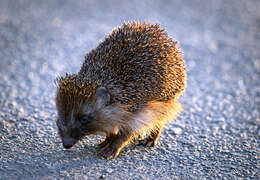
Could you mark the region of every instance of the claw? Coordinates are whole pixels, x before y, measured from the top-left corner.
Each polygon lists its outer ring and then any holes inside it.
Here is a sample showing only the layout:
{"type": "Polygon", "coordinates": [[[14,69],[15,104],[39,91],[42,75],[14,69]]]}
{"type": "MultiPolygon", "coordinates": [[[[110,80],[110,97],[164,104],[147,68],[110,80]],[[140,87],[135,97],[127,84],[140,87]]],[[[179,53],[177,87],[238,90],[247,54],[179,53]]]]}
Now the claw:
{"type": "Polygon", "coordinates": [[[99,144],[98,145],[99,148],[102,149],[109,143],[105,140],[103,141],[99,144]]]}
{"type": "Polygon", "coordinates": [[[103,149],[104,148],[111,143],[114,137],[115,136],[110,136],[112,135],[108,136],[104,139],[106,140],[104,140],[98,145],[100,149],[103,149]]]}
{"type": "Polygon", "coordinates": [[[153,134],[143,139],[139,140],[138,141],[139,144],[145,146],[149,147],[153,147],[156,146],[157,142],[158,144],[158,141],[160,134],[158,133],[154,134],[153,134]]]}
{"type": "Polygon", "coordinates": [[[141,140],[139,141],[139,145],[142,145],[148,147],[154,147],[157,143],[158,142],[153,140],[151,141],[150,141],[146,139],[145,140],[141,140]]]}
{"type": "Polygon", "coordinates": [[[117,157],[119,153],[119,150],[113,147],[109,146],[105,148],[100,151],[99,154],[101,156],[108,159],[113,159],[117,157]]]}

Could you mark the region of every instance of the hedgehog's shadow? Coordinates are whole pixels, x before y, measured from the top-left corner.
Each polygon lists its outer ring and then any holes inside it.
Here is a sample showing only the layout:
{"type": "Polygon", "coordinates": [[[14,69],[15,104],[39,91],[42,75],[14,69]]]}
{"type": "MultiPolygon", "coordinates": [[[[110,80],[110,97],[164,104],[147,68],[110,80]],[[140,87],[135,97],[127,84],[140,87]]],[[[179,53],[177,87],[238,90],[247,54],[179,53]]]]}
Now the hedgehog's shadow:
{"type": "MultiPolygon", "coordinates": [[[[79,142],[73,147],[72,148],[67,150],[63,149],[61,150],[63,155],[64,159],[69,159],[67,160],[72,161],[79,158],[82,160],[104,159],[103,157],[99,155],[100,148],[99,145],[102,141],[105,138],[101,136],[90,136],[86,138],[85,138],[79,142]]],[[[158,145],[154,147],[150,147],[138,142],[132,142],[127,145],[127,146],[123,148],[116,159],[123,159],[127,157],[128,156],[134,157],[135,156],[142,156],[146,154],[148,155],[158,148],[158,145]]]]}

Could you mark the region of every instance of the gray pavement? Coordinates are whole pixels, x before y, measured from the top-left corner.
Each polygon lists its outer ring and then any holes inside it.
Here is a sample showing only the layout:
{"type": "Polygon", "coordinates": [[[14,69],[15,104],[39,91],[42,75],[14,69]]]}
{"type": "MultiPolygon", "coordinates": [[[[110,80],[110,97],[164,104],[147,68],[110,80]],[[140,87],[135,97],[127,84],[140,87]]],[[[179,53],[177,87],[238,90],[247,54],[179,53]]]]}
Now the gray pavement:
{"type": "Polygon", "coordinates": [[[260,0],[212,0],[124,1],[58,1],[0,0],[0,179],[99,179],[256,179],[260,179],[260,79],[260,0]],[[157,147],[153,148],[146,148],[142,146],[129,146],[123,150],[116,160],[108,160],[98,157],[96,153],[98,143],[102,137],[91,136],[87,137],[70,150],[64,150],[58,137],[55,123],[56,111],[54,102],[55,88],[53,81],[56,76],[68,72],[78,72],[85,54],[95,46],[113,28],[129,20],[148,20],[153,23],[159,23],[167,29],[168,33],[178,41],[183,52],[188,72],[188,86],[181,100],[184,110],[178,120],[168,125],[164,130],[157,147]]]}

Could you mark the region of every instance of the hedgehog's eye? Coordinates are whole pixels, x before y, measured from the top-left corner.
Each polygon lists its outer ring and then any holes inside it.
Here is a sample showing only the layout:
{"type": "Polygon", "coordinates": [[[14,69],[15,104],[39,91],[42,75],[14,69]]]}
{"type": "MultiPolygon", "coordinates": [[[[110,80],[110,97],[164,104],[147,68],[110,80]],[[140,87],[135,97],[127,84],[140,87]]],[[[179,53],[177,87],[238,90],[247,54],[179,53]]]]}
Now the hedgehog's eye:
{"type": "Polygon", "coordinates": [[[93,119],[93,117],[89,115],[84,115],[79,118],[81,119],[79,119],[81,124],[86,124],[92,121],[93,119]]]}

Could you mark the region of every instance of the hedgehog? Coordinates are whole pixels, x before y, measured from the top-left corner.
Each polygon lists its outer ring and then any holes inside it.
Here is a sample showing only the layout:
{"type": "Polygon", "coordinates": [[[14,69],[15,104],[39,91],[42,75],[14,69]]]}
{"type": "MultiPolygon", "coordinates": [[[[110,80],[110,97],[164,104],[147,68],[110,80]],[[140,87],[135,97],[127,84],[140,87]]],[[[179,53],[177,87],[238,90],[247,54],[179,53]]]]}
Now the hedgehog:
{"type": "Polygon", "coordinates": [[[57,118],[56,122],[63,145],[65,149],[69,149],[81,139],[88,135],[95,134],[105,135],[105,139],[99,145],[99,155],[106,158],[116,158],[121,150],[128,144],[141,137],[141,142],[145,142],[146,146],[155,146],[165,125],[176,118],[182,109],[178,99],[184,92],[186,85],[186,72],[183,58],[176,41],[169,36],[165,29],[161,28],[159,24],[154,24],[143,22],[128,22],[116,28],[101,41],[98,46],[85,55],[85,59],[78,73],[72,74],[67,74],[56,78],[55,82],[57,87],[56,98],[57,118]]]}

